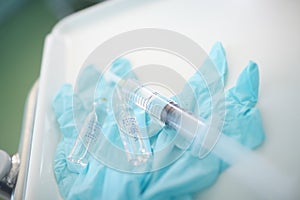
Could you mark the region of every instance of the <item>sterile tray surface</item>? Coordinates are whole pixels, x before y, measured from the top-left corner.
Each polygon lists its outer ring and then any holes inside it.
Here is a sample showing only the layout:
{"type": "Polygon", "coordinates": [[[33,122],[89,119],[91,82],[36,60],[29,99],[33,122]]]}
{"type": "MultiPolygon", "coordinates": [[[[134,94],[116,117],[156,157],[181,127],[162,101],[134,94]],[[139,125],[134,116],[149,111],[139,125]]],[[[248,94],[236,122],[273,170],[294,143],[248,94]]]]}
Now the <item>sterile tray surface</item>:
{"type": "MultiPolygon", "coordinates": [[[[26,199],[47,199],[51,200],[60,198],[53,171],[53,160],[55,149],[60,137],[55,118],[51,106],[51,101],[54,95],[63,83],[74,83],[78,72],[85,59],[93,49],[106,40],[117,34],[138,28],[153,27],[173,30],[183,34],[194,40],[208,52],[215,41],[220,41],[224,44],[228,59],[229,69],[228,86],[232,85],[244,66],[252,59],[258,63],[261,72],[260,93],[258,106],[261,111],[267,139],[265,143],[257,152],[267,158],[285,173],[298,177],[300,173],[299,144],[300,139],[298,122],[299,104],[300,100],[298,78],[300,73],[298,55],[300,51],[300,22],[299,1],[279,2],[268,2],[259,0],[238,2],[213,0],[214,1],[178,0],[159,0],[145,1],[133,0],[131,1],[108,1],[74,14],[58,23],[47,37],[45,41],[34,130],[29,168],[25,194],[26,199]]],[[[233,167],[222,174],[215,185],[198,196],[203,199],[254,199],[253,195],[248,188],[231,177],[233,167]]]]}

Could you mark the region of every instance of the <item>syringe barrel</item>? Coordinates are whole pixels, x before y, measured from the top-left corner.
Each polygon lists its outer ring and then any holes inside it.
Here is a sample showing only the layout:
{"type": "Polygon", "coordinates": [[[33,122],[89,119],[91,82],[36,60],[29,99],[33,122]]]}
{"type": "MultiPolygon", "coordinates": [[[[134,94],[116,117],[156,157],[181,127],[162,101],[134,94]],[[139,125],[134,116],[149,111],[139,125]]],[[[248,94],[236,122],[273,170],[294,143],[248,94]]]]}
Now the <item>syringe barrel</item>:
{"type": "Polygon", "coordinates": [[[158,119],[164,123],[168,126],[176,130],[178,134],[176,135],[175,143],[178,147],[182,149],[187,149],[193,142],[192,149],[196,155],[200,150],[200,146],[203,140],[206,128],[204,120],[196,117],[190,113],[181,108],[175,103],[171,100],[161,95],[155,91],[148,87],[146,87],[135,80],[131,79],[125,79],[121,84],[122,91],[127,102],[136,104],[138,106],[154,117],[158,119]]]}
{"type": "Polygon", "coordinates": [[[160,95],[156,92],[152,90],[152,89],[141,84],[135,80],[131,79],[125,79],[121,84],[121,89],[125,98],[126,102],[130,104],[134,104],[138,106],[144,110],[151,115],[159,120],[161,120],[161,113],[162,113],[165,106],[169,103],[168,99],[160,95]]]}
{"type": "Polygon", "coordinates": [[[184,149],[188,148],[191,144],[191,150],[193,154],[199,156],[201,146],[205,137],[204,137],[207,132],[207,126],[201,118],[198,118],[192,114],[181,108],[176,104],[171,102],[165,106],[161,115],[161,119],[167,126],[171,127],[177,131],[177,135],[175,143],[179,148],[184,149]]]}

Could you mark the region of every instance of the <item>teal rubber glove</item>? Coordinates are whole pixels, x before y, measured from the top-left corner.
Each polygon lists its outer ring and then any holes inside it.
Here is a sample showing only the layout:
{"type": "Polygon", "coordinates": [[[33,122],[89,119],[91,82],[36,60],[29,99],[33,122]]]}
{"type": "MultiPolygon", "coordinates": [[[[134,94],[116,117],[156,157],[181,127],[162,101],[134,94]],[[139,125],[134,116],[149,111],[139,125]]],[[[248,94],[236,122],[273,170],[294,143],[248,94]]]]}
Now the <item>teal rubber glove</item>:
{"type": "MultiPolygon", "coordinates": [[[[90,157],[88,166],[84,169],[79,168],[66,159],[73,145],[78,134],[75,128],[72,112],[72,97],[73,93],[70,85],[65,85],[58,93],[53,102],[54,110],[57,116],[61,131],[64,135],[62,140],[58,145],[54,163],[55,174],[62,196],[67,199],[174,199],[178,198],[190,199],[194,193],[198,192],[208,187],[214,183],[221,172],[227,165],[218,158],[212,155],[207,156],[205,159],[200,160],[192,156],[187,152],[177,161],[171,165],[158,171],[145,174],[131,174],[119,172],[104,166],[96,160],[90,157]]],[[[251,148],[256,147],[263,142],[264,136],[259,111],[253,107],[257,103],[258,85],[258,68],[254,63],[250,62],[247,68],[243,71],[238,80],[236,86],[226,93],[226,115],[223,133],[232,136],[243,144],[251,148]]],[[[194,75],[189,82],[195,94],[199,94],[196,102],[186,101],[185,105],[187,109],[191,109],[197,102],[201,109],[200,115],[207,118],[208,112],[206,108],[207,100],[207,92],[203,91],[201,85],[202,83],[198,76],[194,75]]],[[[226,78],[227,64],[223,48],[219,42],[213,48],[210,54],[211,59],[215,64],[224,81],[226,78]]],[[[119,69],[119,72],[125,71],[130,67],[127,61],[123,61],[116,64],[114,69],[119,69]]],[[[163,129],[157,139],[158,141],[162,141],[168,140],[170,129],[163,129]]],[[[111,124],[111,130],[117,132],[116,124],[111,124]]],[[[187,95],[184,90],[181,95],[187,95]]]]}
{"type": "MultiPolygon", "coordinates": [[[[153,173],[151,180],[147,189],[143,195],[144,199],[173,199],[180,198],[187,199],[192,198],[192,194],[200,191],[212,185],[217,179],[220,174],[229,165],[212,154],[200,160],[192,156],[190,152],[185,152],[185,154],[174,164],[160,171],[153,173]]],[[[250,61],[248,65],[239,76],[235,86],[226,92],[226,115],[223,129],[223,133],[235,139],[248,148],[257,148],[264,140],[264,132],[259,110],[254,107],[257,102],[258,97],[259,73],[257,65],[250,61]]],[[[209,112],[207,108],[209,96],[207,89],[202,87],[204,83],[198,74],[194,74],[189,81],[189,85],[196,96],[196,102],[193,101],[193,98],[185,98],[184,107],[189,110],[194,110],[197,103],[201,111],[200,116],[204,118],[208,118],[209,112]]],[[[214,62],[223,81],[225,82],[227,71],[227,64],[223,47],[220,43],[216,43],[210,53],[210,59],[214,62]]],[[[191,97],[191,91],[185,89],[177,96],[191,97]]],[[[167,140],[168,134],[162,131],[158,137],[166,137],[161,140],[167,140]]]]}
{"type": "MultiPolygon", "coordinates": [[[[78,135],[74,117],[74,113],[79,113],[86,114],[89,106],[94,102],[82,102],[80,99],[84,99],[86,95],[90,95],[89,91],[99,76],[99,72],[92,66],[88,66],[83,72],[83,74],[78,81],[76,94],[75,96],[71,85],[67,84],[63,85],[54,98],[52,103],[54,111],[56,115],[59,126],[63,136],[57,147],[54,160],[54,171],[57,183],[61,194],[64,199],[138,199],[138,194],[137,189],[141,185],[139,182],[135,185],[131,184],[127,184],[128,180],[132,180],[136,181],[143,178],[145,175],[127,174],[123,174],[114,170],[104,166],[92,157],[88,157],[88,165],[84,167],[81,166],[69,161],[67,158],[73,146],[78,135]],[[122,184],[124,191],[128,190],[134,192],[116,192],[115,187],[116,183],[122,184]],[[73,106],[73,101],[76,101],[76,107],[73,106]]],[[[123,59],[114,62],[111,68],[111,72],[115,73],[121,77],[127,73],[131,68],[128,61],[123,59]]],[[[96,91],[97,99],[104,100],[107,98],[111,98],[111,95],[114,84],[107,82],[103,79],[100,85],[101,90],[96,91]]],[[[110,136],[112,139],[118,135],[118,130],[116,125],[112,120],[112,113],[108,113],[106,124],[109,128],[110,136]]]]}

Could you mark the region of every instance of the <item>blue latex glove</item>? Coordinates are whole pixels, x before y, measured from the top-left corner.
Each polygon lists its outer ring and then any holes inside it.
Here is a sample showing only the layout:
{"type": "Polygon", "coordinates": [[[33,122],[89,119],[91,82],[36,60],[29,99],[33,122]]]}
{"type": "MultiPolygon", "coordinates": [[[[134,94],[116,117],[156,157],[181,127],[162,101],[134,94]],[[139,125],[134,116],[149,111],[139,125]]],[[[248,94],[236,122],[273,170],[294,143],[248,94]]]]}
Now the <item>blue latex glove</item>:
{"type": "MultiPolygon", "coordinates": [[[[177,162],[172,165],[157,172],[153,173],[148,187],[143,196],[146,199],[172,199],[176,198],[183,199],[188,199],[192,198],[192,194],[200,191],[212,185],[216,180],[220,174],[228,165],[212,154],[201,160],[199,160],[191,155],[190,152],[186,152],[177,162]]],[[[226,115],[223,129],[223,133],[235,139],[248,148],[257,148],[264,140],[264,133],[259,110],[254,107],[257,102],[258,97],[259,75],[258,68],[256,64],[250,61],[248,65],[239,76],[235,87],[226,92],[226,115]]],[[[189,84],[196,97],[197,102],[193,102],[193,98],[183,98],[187,101],[183,102],[185,108],[189,110],[194,110],[197,103],[200,110],[200,116],[204,118],[208,118],[209,112],[207,108],[209,104],[209,97],[208,90],[203,86],[204,84],[199,74],[195,74],[189,79],[189,84]]],[[[210,53],[210,59],[214,62],[223,81],[225,82],[227,71],[227,64],[223,47],[220,43],[216,43],[210,53]]],[[[185,90],[178,96],[191,97],[189,90],[185,90]]],[[[168,134],[163,132],[158,136],[164,138],[161,140],[167,140],[168,134]]]]}
{"type": "MultiPolygon", "coordinates": [[[[119,172],[104,166],[96,160],[90,157],[88,166],[83,170],[66,159],[71,149],[78,134],[75,128],[72,110],[72,97],[73,93],[70,85],[64,85],[53,100],[53,106],[59,122],[60,128],[63,134],[63,138],[57,148],[54,164],[55,176],[62,196],[67,199],[166,199],[183,198],[188,199],[192,198],[193,193],[198,192],[208,187],[214,183],[219,175],[226,166],[221,160],[211,154],[204,159],[200,160],[192,156],[187,152],[177,161],[173,164],[167,167],[155,172],[144,174],[131,174],[119,172]]],[[[235,87],[230,90],[226,93],[226,116],[223,133],[233,137],[243,144],[251,148],[256,147],[263,142],[264,136],[259,111],[253,107],[257,103],[258,87],[258,69],[255,63],[250,62],[239,78],[235,87]]],[[[186,101],[185,104],[186,108],[191,109],[197,102],[201,109],[200,116],[207,117],[208,112],[206,108],[207,100],[208,96],[207,91],[203,90],[201,78],[196,73],[189,81],[193,91],[200,96],[196,99],[200,102],[186,101]]],[[[212,49],[210,56],[223,79],[226,79],[227,64],[223,48],[219,42],[212,49]]],[[[123,60],[122,62],[115,63],[114,70],[119,72],[121,76],[130,69],[129,63],[123,60]]],[[[158,143],[166,141],[171,133],[169,129],[163,129],[157,139],[158,143]]],[[[112,122],[110,130],[117,133],[117,127],[112,122]]],[[[187,95],[184,90],[181,95],[187,95]]]]}
{"type": "MultiPolygon", "coordinates": [[[[132,174],[122,173],[104,166],[92,157],[89,156],[88,165],[84,167],[70,162],[67,158],[74,144],[78,134],[75,124],[74,113],[78,112],[84,114],[88,113],[89,107],[92,103],[92,101],[82,103],[81,99],[86,99],[91,93],[87,90],[91,90],[92,86],[99,76],[99,72],[92,66],[88,66],[82,73],[83,74],[77,82],[77,92],[75,96],[71,85],[64,84],[53,100],[53,109],[56,114],[60,129],[63,135],[62,139],[57,147],[54,160],[54,171],[61,195],[65,199],[139,199],[139,189],[143,185],[142,181],[145,176],[144,174],[132,174]],[[116,191],[116,184],[122,185],[119,191],[116,191]],[[76,100],[76,107],[71,103],[76,100]]],[[[103,79],[99,84],[100,89],[95,92],[96,98],[104,101],[112,95],[114,84],[103,79]]],[[[114,62],[110,70],[114,73],[121,77],[131,70],[131,66],[127,60],[121,59],[114,62]]],[[[116,123],[112,119],[114,114],[110,112],[108,114],[105,126],[107,131],[112,140],[119,134],[116,123]]]]}

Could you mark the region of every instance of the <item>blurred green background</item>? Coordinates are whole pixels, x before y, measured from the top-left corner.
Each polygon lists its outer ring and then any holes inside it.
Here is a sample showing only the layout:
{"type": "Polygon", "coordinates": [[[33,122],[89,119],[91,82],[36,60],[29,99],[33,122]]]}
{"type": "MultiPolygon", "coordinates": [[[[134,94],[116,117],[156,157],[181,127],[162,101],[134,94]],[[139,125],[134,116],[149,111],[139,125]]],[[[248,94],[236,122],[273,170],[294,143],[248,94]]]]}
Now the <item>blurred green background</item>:
{"type": "Polygon", "coordinates": [[[1,93],[0,104],[0,149],[4,150],[11,155],[17,152],[18,147],[23,116],[24,106],[27,96],[32,86],[39,76],[43,50],[43,46],[46,35],[51,32],[54,25],[63,17],[84,8],[92,5],[100,1],[86,0],[6,0],[0,2],[0,89],[1,93]]]}
{"type": "Polygon", "coordinates": [[[0,149],[4,150],[12,155],[17,152],[19,141],[23,115],[24,106],[28,92],[39,75],[42,56],[43,44],[46,35],[50,32],[52,28],[58,20],[47,7],[44,1],[35,0],[37,1],[27,1],[12,10],[5,16],[0,25],[0,89],[1,93],[0,104],[0,149]]]}

